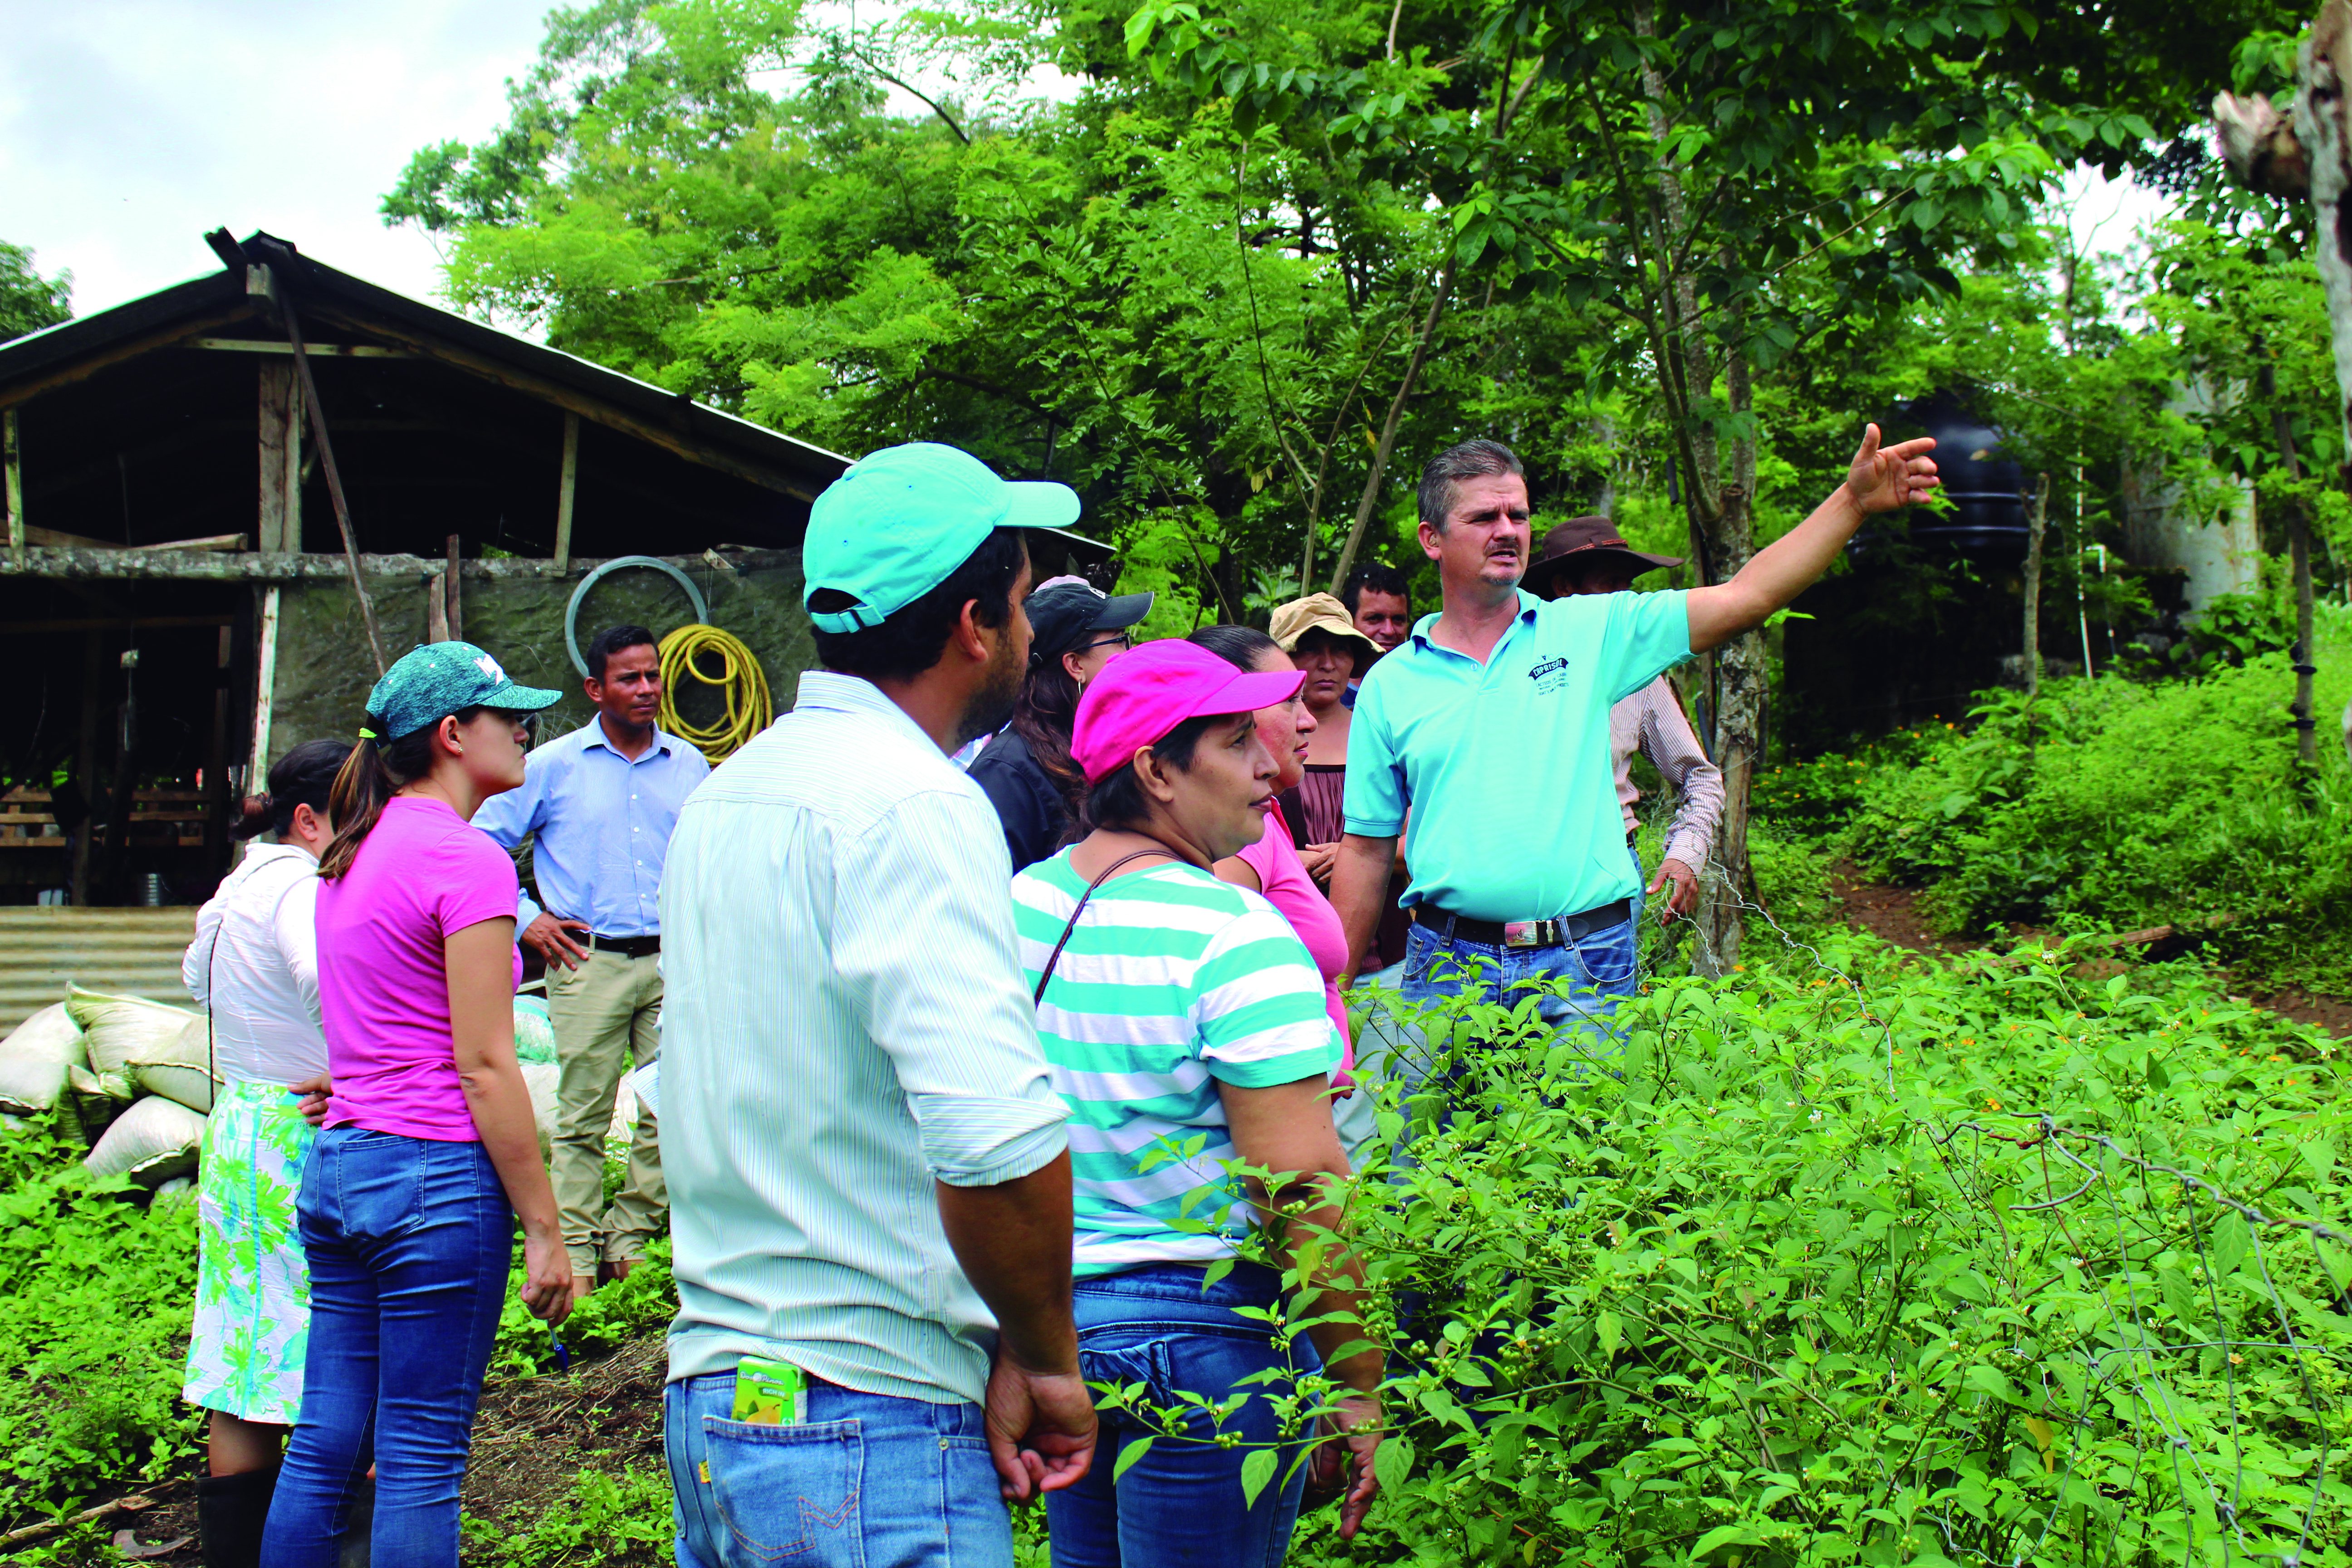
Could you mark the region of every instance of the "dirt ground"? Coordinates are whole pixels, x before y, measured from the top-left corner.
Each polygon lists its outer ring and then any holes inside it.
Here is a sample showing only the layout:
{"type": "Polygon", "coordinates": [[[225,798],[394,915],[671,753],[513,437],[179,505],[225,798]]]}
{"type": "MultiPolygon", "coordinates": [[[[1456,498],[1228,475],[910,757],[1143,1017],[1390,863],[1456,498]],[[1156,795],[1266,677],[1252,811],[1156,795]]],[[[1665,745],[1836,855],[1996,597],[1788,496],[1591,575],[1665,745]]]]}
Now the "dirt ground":
{"type": "MultiPolygon", "coordinates": [[[[498,1528],[532,1522],[572,1490],[573,1478],[585,1468],[617,1474],[661,1453],[661,1410],[667,1353],[665,1338],[657,1333],[566,1373],[497,1381],[486,1389],[478,1412],[462,1501],[466,1518],[498,1528]]],[[[132,1553],[167,1548],[140,1560],[180,1568],[199,1564],[194,1480],[200,1461],[192,1461],[188,1474],[143,1490],[157,1505],[110,1521],[117,1545],[132,1553]]]]}
{"type": "MultiPolygon", "coordinates": [[[[1936,937],[1917,910],[1918,890],[1864,880],[1852,863],[1841,863],[1832,870],[1832,891],[1842,918],[1849,924],[1870,931],[1895,945],[1925,953],[1953,954],[1993,945],[1986,939],[1936,937]]],[[[2352,999],[2311,992],[2295,985],[2266,986],[2247,978],[2224,974],[2246,999],[2295,1021],[2315,1025],[2340,1038],[2352,1038],[2352,999]]],[[[2034,934],[2029,928],[2018,927],[2009,933],[2006,943],[2034,934]]]]}

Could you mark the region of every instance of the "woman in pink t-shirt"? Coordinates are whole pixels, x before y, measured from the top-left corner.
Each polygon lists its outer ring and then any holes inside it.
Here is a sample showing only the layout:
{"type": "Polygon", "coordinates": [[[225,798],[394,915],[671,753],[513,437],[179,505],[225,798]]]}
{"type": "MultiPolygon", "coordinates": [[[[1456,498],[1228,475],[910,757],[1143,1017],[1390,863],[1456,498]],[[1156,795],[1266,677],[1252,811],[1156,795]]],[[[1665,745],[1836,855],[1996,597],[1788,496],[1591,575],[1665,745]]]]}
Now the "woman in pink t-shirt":
{"type": "MultiPolygon", "coordinates": [[[[1262,893],[1284,916],[1308,951],[1325,982],[1327,1009],[1342,1040],[1342,1063],[1333,1081],[1344,1091],[1351,1088],[1352,1050],[1345,1006],[1336,982],[1349,957],[1344,927],[1332,905],[1309,875],[1281,812],[1269,811],[1261,839],[1213,868],[1219,878],[1262,893]]],[[[1277,794],[1297,784],[1303,776],[1307,742],[1318,722],[1300,697],[1257,713],[1259,733],[1280,764],[1274,786],[1277,794]]],[[[1246,671],[1291,673],[1291,658],[1269,637],[1248,627],[1220,626],[1197,629],[1189,639],[1246,671]]]]}
{"type": "Polygon", "coordinates": [[[561,694],[515,685],[491,656],[465,642],[421,646],[396,662],[372,690],[362,741],[336,780],[329,807],[337,830],[321,858],[316,921],[320,1006],[333,1089],[305,1169],[296,1212],[312,1282],[301,1415],[281,1470],[262,1546],[263,1568],[332,1568],[354,1483],[375,1462],[373,1561],[409,1568],[454,1568],[458,1560],[458,1498],[475,1409],[500,1315],[518,1216],[525,1237],[524,1302],[537,1317],[558,1322],[571,1308],[570,1268],[513,1044],[515,870],[506,853],[468,822],[484,799],[521,784],[530,717],[561,694]]]}

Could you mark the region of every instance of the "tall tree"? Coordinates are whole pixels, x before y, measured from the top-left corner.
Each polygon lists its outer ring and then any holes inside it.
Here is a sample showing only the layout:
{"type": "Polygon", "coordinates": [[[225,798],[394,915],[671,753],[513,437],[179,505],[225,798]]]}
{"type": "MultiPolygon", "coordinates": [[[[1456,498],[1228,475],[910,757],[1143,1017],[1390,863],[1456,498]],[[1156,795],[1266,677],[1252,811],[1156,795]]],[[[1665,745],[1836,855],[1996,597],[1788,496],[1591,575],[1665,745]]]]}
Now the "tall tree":
{"type": "Polygon", "coordinates": [[[0,240],[0,341],[5,341],[70,319],[71,272],[60,272],[53,278],[43,278],[36,268],[33,250],[0,240]]]}

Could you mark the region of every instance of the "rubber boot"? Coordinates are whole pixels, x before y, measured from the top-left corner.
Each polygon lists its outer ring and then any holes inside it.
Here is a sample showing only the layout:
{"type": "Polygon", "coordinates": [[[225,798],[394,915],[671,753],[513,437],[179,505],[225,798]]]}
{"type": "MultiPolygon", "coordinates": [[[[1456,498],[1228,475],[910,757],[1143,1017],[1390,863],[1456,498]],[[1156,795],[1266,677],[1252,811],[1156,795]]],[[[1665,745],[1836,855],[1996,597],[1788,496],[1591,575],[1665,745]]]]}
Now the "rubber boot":
{"type": "Polygon", "coordinates": [[[339,1539],[338,1568],[371,1568],[372,1529],[377,1482],[372,1475],[363,1475],[354,1487],[345,1525],[339,1539]]]}
{"type": "Polygon", "coordinates": [[[258,1568],[262,1539],[278,1476],[276,1468],[202,1479],[196,1483],[201,1558],[204,1568],[258,1568]]]}

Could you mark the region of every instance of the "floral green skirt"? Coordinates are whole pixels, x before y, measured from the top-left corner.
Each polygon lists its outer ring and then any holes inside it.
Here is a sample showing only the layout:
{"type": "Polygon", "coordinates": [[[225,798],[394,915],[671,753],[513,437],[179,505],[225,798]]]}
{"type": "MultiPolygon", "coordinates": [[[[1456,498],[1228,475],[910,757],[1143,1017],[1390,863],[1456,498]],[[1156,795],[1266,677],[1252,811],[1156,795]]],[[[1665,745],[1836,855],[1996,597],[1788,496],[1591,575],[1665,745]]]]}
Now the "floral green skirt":
{"type": "Polygon", "coordinates": [[[222,1086],[207,1122],[202,1151],[199,1201],[200,1247],[195,1310],[184,1394],[190,1403],[256,1422],[291,1425],[299,1417],[310,1316],[310,1276],[295,1218],[302,1167],[316,1135],[293,1096],[274,1083],[237,1083],[222,1086]]]}

